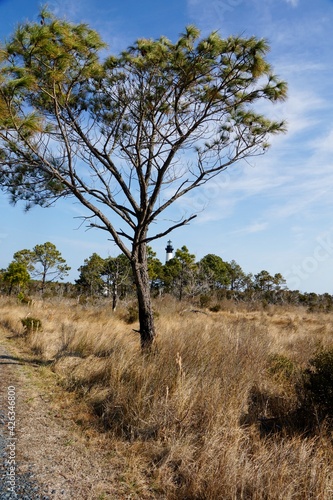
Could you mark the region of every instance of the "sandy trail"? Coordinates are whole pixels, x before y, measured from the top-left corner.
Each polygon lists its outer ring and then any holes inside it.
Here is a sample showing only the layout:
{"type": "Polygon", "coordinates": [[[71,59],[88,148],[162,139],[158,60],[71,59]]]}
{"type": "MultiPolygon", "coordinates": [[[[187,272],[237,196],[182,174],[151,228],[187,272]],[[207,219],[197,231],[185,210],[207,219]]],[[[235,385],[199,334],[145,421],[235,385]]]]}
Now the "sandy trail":
{"type": "MultiPolygon", "coordinates": [[[[37,360],[33,359],[24,349],[23,341],[14,343],[10,338],[10,334],[0,327],[0,389],[2,414],[8,414],[7,403],[8,387],[15,387],[15,436],[16,440],[15,459],[18,463],[17,474],[33,474],[34,481],[38,481],[41,496],[35,498],[49,498],[53,500],[98,499],[115,499],[135,498],[115,487],[115,478],[120,466],[119,459],[115,450],[110,450],[110,443],[107,436],[97,432],[82,423],[87,416],[72,394],[66,393],[57,383],[56,377],[37,360]],[[79,416],[82,411],[82,420],[79,416]]],[[[8,439],[8,428],[2,426],[8,439]]]]}

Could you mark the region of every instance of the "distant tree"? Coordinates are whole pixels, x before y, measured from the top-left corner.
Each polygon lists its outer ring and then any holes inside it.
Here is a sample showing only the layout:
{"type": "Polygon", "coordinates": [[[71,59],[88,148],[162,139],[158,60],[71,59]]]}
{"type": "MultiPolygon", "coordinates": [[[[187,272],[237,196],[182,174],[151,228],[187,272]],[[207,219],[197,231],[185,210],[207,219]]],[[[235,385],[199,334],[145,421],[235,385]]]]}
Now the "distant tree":
{"type": "Polygon", "coordinates": [[[228,265],[223,261],[221,257],[213,254],[208,254],[202,258],[199,263],[199,271],[201,278],[207,282],[208,286],[211,290],[225,288],[230,282],[228,271],[228,265]]]}
{"type": "Polygon", "coordinates": [[[157,288],[161,292],[161,283],[163,280],[163,265],[161,261],[156,257],[156,253],[149,245],[147,248],[147,253],[148,273],[151,285],[151,289],[157,288]]]}
{"type": "Polygon", "coordinates": [[[18,263],[24,265],[31,273],[33,277],[41,281],[41,291],[44,292],[46,282],[51,282],[60,279],[62,279],[67,275],[70,268],[66,263],[61,254],[53,243],[47,242],[43,244],[37,245],[31,250],[24,249],[15,253],[14,256],[14,260],[18,263]]]}
{"type": "Polygon", "coordinates": [[[273,286],[273,282],[274,278],[270,275],[268,271],[264,270],[262,270],[254,276],[254,287],[257,289],[261,291],[267,291],[271,290],[273,286]]]}
{"type": "Polygon", "coordinates": [[[233,260],[228,263],[227,264],[227,269],[230,285],[230,289],[233,290],[238,291],[243,290],[246,284],[246,275],[239,264],[234,260],[233,260]]]}
{"type": "Polygon", "coordinates": [[[193,287],[197,273],[197,267],[195,261],[195,255],[191,254],[185,245],[180,248],[182,249],[177,249],[174,257],[167,262],[164,267],[164,279],[167,289],[171,290],[181,301],[187,291],[187,294],[193,287]]]}
{"type": "Polygon", "coordinates": [[[32,251],[27,249],[22,249],[24,250],[17,251],[13,256],[14,261],[17,262],[24,264],[28,270],[30,272],[34,270],[33,259],[33,253],[32,251]]]}
{"type": "Polygon", "coordinates": [[[265,292],[273,290],[277,291],[278,290],[285,286],[286,281],[280,273],[276,273],[273,277],[265,270],[263,270],[254,276],[254,287],[258,290],[265,292]]]}
{"type": "MultiPolygon", "coordinates": [[[[87,209],[89,226],[105,230],[128,259],[132,268],[138,297],[141,346],[149,348],[154,340],[155,332],[148,268],[147,247],[151,242],[190,222],[195,214],[162,224],[161,215],[181,197],[202,185],[237,162],[265,152],[271,135],[285,130],[283,122],[272,120],[259,113],[265,101],[278,102],[286,98],[286,84],[275,76],[265,58],[269,48],[265,40],[254,38],[230,37],[224,40],[215,32],[200,40],[198,28],[190,25],[175,43],[162,36],[159,40],[141,39],[119,56],[111,56],[101,62],[97,54],[106,49],[98,34],[83,24],[76,25],[54,18],[45,8],[41,13],[43,22],[21,24],[1,48],[0,83],[0,185],[10,194],[12,201],[25,200],[28,207],[35,204],[47,206],[59,197],[73,196],[87,209]],[[160,225],[155,233],[153,223],[158,221],[160,225]]],[[[164,222],[173,218],[166,216],[164,222]]]]}
{"type": "Polygon", "coordinates": [[[9,265],[7,269],[3,274],[3,279],[4,283],[8,286],[8,293],[11,294],[16,287],[18,292],[19,292],[27,286],[30,280],[30,276],[26,266],[22,263],[13,261],[9,265]]]}
{"type": "Polygon", "coordinates": [[[281,273],[276,273],[273,278],[273,282],[275,290],[279,290],[287,288],[286,287],[286,280],[282,275],[281,273]]]}
{"type": "Polygon", "coordinates": [[[129,287],[133,282],[133,276],[131,267],[129,262],[125,255],[121,254],[116,257],[110,257],[104,260],[104,264],[102,269],[101,276],[105,281],[105,283],[107,294],[111,293],[112,297],[112,309],[115,310],[118,304],[119,292],[120,288],[125,289],[125,287],[129,287]]]}
{"type": "Polygon", "coordinates": [[[102,274],[105,268],[105,260],[96,253],[93,253],[90,257],[84,260],[84,264],[77,269],[80,273],[79,278],[75,282],[79,289],[84,292],[92,296],[100,293],[104,286],[104,282],[102,278],[102,274]]]}

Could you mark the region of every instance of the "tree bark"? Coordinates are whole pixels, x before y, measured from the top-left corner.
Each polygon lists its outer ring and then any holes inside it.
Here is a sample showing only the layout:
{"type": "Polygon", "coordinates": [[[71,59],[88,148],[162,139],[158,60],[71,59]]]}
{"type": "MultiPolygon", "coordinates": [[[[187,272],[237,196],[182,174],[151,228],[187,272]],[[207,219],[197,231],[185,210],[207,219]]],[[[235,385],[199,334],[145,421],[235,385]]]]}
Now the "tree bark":
{"type": "Polygon", "coordinates": [[[156,335],[154,321],[152,303],[151,299],[146,250],[146,243],[141,243],[135,256],[132,262],[132,266],[136,288],[138,303],[139,323],[140,327],[139,328],[141,344],[141,349],[146,352],[150,350],[153,344],[156,335]]]}
{"type": "Polygon", "coordinates": [[[44,266],[43,270],[41,284],[41,295],[44,295],[46,279],[46,270],[44,266]]]}
{"type": "Polygon", "coordinates": [[[118,285],[117,283],[118,277],[117,275],[114,279],[112,286],[112,310],[115,311],[117,306],[118,300],[118,285]]]}

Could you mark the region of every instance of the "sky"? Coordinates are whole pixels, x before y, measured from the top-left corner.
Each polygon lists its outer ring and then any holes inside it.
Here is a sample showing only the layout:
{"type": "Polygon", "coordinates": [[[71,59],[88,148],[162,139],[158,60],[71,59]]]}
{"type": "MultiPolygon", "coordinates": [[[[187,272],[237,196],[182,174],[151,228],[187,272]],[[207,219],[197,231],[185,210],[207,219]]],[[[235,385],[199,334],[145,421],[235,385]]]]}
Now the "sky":
{"type": "MultiPolygon", "coordinates": [[[[245,161],[222,173],[202,189],[181,200],[177,205],[178,214],[197,212],[199,216],[188,225],[174,231],[170,236],[154,242],[152,246],[159,259],[164,263],[167,240],[171,239],[175,249],[186,245],[198,261],[209,252],[218,255],[225,261],[235,260],[245,272],[255,274],[265,269],[271,274],[282,273],[290,290],[333,294],[333,0],[182,0],[161,1],[157,0],[122,0],[52,0],[47,3],[52,12],[74,23],[85,22],[98,31],[108,46],[109,53],[118,54],[139,38],[159,38],[162,34],[175,42],[187,24],[195,24],[204,36],[216,29],[223,38],[231,35],[254,36],[266,39],[270,46],[268,59],[275,73],[288,83],[288,100],[268,109],[269,116],[287,121],[287,133],[272,138],[271,147],[265,155],[245,161]]],[[[53,208],[44,209],[37,207],[25,214],[23,204],[11,206],[6,195],[0,192],[0,268],[6,268],[17,250],[52,241],[72,268],[68,280],[73,281],[79,277],[78,268],[94,251],[103,257],[119,255],[119,250],[103,231],[87,230],[80,217],[82,213],[79,203],[67,200],[58,202],[53,208]]],[[[0,38],[3,42],[14,30],[17,25],[27,20],[37,20],[40,3],[34,0],[0,0],[0,38]]]]}

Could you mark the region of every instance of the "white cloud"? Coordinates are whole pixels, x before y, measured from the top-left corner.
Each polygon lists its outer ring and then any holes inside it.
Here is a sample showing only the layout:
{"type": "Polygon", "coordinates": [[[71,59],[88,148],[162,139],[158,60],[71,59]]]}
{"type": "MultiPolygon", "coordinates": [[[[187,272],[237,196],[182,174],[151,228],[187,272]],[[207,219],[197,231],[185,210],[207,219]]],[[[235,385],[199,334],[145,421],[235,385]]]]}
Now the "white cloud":
{"type": "Polygon", "coordinates": [[[232,234],[251,234],[260,232],[265,231],[268,227],[269,226],[268,222],[261,222],[257,221],[250,224],[238,230],[232,232],[232,234]]]}

